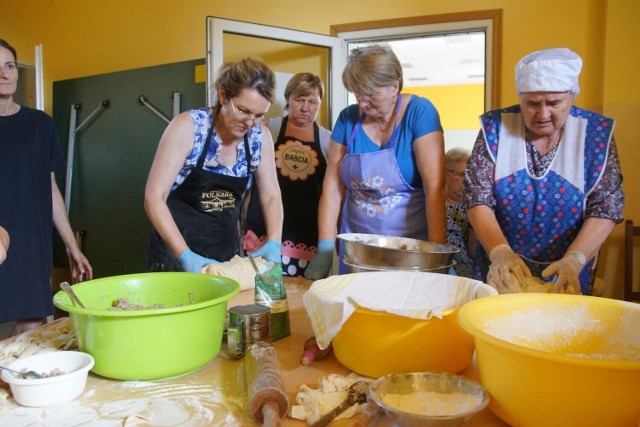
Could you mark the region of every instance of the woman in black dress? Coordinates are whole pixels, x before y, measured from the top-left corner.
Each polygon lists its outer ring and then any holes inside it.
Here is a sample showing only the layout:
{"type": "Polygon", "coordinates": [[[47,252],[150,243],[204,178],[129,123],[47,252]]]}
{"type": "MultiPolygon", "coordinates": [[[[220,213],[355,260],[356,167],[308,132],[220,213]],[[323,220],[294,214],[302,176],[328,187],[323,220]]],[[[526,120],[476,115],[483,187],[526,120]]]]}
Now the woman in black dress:
{"type": "Polygon", "coordinates": [[[0,38],[0,184],[0,222],[11,236],[11,255],[0,266],[0,323],[16,321],[15,333],[20,333],[44,324],[48,316],[53,314],[51,285],[53,224],[64,242],[70,263],[73,281],[93,278],[92,266],[78,247],[67,216],[64,202],[55,180],[54,170],[65,166],[52,119],[44,112],[19,105],[12,99],[17,87],[18,73],[16,49],[0,38]]]}

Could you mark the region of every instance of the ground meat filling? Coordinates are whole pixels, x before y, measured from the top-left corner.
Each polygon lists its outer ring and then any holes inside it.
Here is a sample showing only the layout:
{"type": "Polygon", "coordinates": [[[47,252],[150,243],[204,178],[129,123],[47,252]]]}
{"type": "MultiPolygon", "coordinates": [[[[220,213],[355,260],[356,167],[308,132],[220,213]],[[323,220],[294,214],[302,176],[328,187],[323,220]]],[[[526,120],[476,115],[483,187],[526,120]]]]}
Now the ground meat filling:
{"type": "Polygon", "coordinates": [[[119,297],[113,302],[113,306],[108,308],[108,310],[117,311],[140,310],[156,309],[161,308],[165,308],[165,305],[161,303],[150,305],[152,306],[145,306],[137,304],[130,302],[128,298],[119,297]]]}

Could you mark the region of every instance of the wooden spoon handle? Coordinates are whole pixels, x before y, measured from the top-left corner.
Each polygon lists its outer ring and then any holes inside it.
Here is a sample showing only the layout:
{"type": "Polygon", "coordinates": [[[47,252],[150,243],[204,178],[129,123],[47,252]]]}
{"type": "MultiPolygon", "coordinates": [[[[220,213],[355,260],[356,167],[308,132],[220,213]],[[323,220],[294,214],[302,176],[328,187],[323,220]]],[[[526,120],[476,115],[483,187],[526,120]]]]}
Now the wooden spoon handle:
{"type": "Polygon", "coordinates": [[[337,416],[343,412],[348,408],[354,404],[353,400],[349,397],[342,402],[342,403],[326,414],[313,424],[312,423],[311,427],[323,427],[327,425],[337,416]]]}

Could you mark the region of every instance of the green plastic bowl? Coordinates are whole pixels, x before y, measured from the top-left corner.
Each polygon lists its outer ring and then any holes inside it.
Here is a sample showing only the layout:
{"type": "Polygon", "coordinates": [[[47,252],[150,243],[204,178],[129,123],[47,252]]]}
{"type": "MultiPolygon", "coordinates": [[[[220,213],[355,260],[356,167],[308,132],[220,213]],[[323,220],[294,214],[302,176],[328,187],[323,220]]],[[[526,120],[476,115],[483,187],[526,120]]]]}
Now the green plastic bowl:
{"type": "Polygon", "coordinates": [[[73,289],[87,309],[77,307],[63,291],[56,293],[53,299],[54,306],[69,313],[80,349],[94,357],[95,361],[93,372],[104,377],[126,380],[145,380],[167,378],[184,374],[204,366],[215,358],[221,348],[227,301],[241,291],[237,281],[223,277],[192,273],[170,272],[156,273],[145,273],[101,278],[74,285],[73,289]],[[164,304],[166,308],[121,311],[107,310],[118,297],[126,298],[132,303],[147,307],[157,304],[164,304]]]}

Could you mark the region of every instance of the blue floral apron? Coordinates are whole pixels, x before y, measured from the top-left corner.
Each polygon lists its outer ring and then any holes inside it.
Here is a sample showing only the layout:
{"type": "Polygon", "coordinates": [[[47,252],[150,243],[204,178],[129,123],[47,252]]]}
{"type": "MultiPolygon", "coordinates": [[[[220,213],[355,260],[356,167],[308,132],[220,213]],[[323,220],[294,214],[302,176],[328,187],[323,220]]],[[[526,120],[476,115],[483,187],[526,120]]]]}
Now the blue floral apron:
{"type": "MultiPolygon", "coordinates": [[[[407,237],[428,241],[428,233],[425,206],[425,198],[423,189],[413,187],[407,183],[400,171],[394,152],[398,129],[395,128],[389,141],[382,146],[379,151],[357,154],[353,154],[353,142],[366,116],[363,112],[346,142],[346,153],[343,159],[340,172],[342,184],[347,190],[346,199],[342,209],[340,233],[365,233],[407,237]]],[[[340,256],[339,274],[347,273],[348,269],[343,262],[343,252],[341,247],[340,256]]],[[[399,93],[397,102],[398,108],[402,100],[399,93]]],[[[396,124],[399,108],[396,112],[396,124]]]]}
{"type": "MultiPolygon", "coordinates": [[[[563,139],[547,171],[539,178],[528,170],[525,137],[525,129],[519,105],[502,110],[496,110],[481,116],[482,129],[489,151],[495,162],[494,194],[497,202],[496,218],[512,249],[523,258],[534,276],[541,277],[541,272],[550,264],[562,258],[582,227],[587,197],[599,180],[605,167],[609,144],[613,131],[614,121],[594,113],[573,106],[565,126],[563,139]]],[[[593,277],[594,259],[588,262],[579,276],[583,295],[588,293],[593,277]]],[[[489,264],[485,251],[479,246],[475,277],[485,282],[489,264]]]]}

